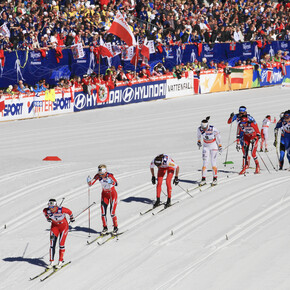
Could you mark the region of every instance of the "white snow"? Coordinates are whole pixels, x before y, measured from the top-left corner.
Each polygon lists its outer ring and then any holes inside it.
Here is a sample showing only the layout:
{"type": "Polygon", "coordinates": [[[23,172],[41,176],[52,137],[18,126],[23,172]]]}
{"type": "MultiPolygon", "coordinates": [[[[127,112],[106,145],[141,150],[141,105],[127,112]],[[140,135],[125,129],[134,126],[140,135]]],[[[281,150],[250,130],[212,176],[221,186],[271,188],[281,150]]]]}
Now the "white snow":
{"type": "MultiPolygon", "coordinates": [[[[211,115],[210,122],[220,130],[223,140],[223,147],[227,147],[230,130],[231,142],[235,140],[236,123],[231,126],[226,122],[231,112],[237,112],[238,106],[245,105],[260,125],[267,113],[279,119],[280,112],[289,109],[289,91],[274,87],[185,97],[102,109],[53,117],[1,123],[0,165],[0,289],[50,289],[54,286],[64,289],[143,289],[257,290],[290,289],[290,184],[289,171],[275,172],[264,152],[260,154],[269,168],[270,174],[260,159],[261,174],[253,175],[254,169],[249,169],[247,176],[238,176],[242,161],[242,153],[235,150],[235,145],[229,146],[228,159],[235,164],[224,166],[226,151],[218,157],[219,185],[206,191],[191,190],[192,199],[183,189],[193,189],[201,177],[201,152],[196,145],[196,130],[203,118],[211,115]],[[88,247],[88,211],[81,214],[72,225],[66,244],[65,260],[73,262],[44,282],[28,279],[42,271],[49,259],[49,224],[41,212],[51,197],[60,201],[65,198],[63,205],[71,209],[75,216],[88,206],[87,175],[94,176],[100,163],[105,163],[120,183],[117,189],[119,200],[117,211],[120,231],[126,231],[117,241],[113,240],[102,246],[95,243],[88,247]],[[148,214],[140,217],[140,212],[150,208],[155,196],[155,187],[151,183],[149,165],[152,159],[160,153],[168,153],[180,166],[180,186],[173,186],[173,201],[180,201],[176,205],[156,215],[148,214]],[[41,160],[47,156],[59,156],[62,162],[46,162],[41,160]]],[[[96,237],[102,226],[100,215],[100,185],[96,183],[91,189],[90,202],[97,202],[91,209],[91,238],[96,237]]],[[[273,142],[273,123],[270,128],[269,157],[277,167],[277,157],[273,142]]],[[[108,212],[108,226],[112,228],[112,222],[108,212]]],[[[285,156],[285,168],[290,167],[285,156]]],[[[212,179],[212,173],[208,171],[208,180],[212,179]]],[[[162,188],[166,193],[165,182],[162,188]]]]}

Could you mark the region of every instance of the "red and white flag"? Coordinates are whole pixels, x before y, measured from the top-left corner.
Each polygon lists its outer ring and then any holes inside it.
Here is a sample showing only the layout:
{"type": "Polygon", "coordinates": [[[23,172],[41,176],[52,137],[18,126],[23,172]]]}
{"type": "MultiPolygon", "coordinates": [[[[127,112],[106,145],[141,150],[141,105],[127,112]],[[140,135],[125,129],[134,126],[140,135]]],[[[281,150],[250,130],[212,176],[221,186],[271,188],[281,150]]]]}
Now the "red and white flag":
{"type": "Polygon", "coordinates": [[[141,51],[141,55],[145,57],[149,60],[150,58],[150,51],[147,38],[146,38],[143,44],[141,51]]]}
{"type": "Polygon", "coordinates": [[[110,28],[107,32],[113,34],[117,36],[122,40],[129,46],[133,46],[137,44],[136,43],[135,37],[130,27],[121,13],[118,11],[114,20],[110,28]]]}
{"type": "Polygon", "coordinates": [[[111,51],[108,46],[104,42],[102,38],[100,38],[100,41],[99,54],[104,57],[113,57],[113,55],[111,51]]]}
{"type": "Polygon", "coordinates": [[[139,46],[137,42],[137,45],[135,47],[135,52],[130,62],[132,65],[137,66],[137,64],[139,60],[139,46]]]}

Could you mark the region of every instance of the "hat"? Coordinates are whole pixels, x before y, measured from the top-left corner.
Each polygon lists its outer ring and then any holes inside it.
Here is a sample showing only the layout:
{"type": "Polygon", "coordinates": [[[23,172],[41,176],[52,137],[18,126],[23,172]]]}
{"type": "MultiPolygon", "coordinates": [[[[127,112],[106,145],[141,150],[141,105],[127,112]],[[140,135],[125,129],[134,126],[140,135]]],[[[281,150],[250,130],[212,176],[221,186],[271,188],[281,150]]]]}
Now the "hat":
{"type": "Polygon", "coordinates": [[[195,58],[194,62],[198,62],[197,58],[196,60],[195,58]]]}
{"type": "Polygon", "coordinates": [[[118,68],[123,68],[123,66],[121,65],[119,65],[118,68]]]}

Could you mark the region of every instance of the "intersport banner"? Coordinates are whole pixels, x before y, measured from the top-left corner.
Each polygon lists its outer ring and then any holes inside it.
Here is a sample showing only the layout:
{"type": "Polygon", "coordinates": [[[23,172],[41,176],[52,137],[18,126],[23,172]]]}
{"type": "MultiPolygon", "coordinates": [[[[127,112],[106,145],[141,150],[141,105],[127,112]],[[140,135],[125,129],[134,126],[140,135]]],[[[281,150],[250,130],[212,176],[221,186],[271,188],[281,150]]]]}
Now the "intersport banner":
{"type": "Polygon", "coordinates": [[[32,94],[28,95],[22,94],[15,96],[9,96],[5,97],[4,103],[5,107],[0,113],[0,121],[4,121],[20,119],[24,119],[38,117],[69,113],[73,112],[73,105],[71,91],[69,90],[62,90],[54,91],[53,94],[49,94],[42,92],[38,94],[32,94]]]}
{"type": "Polygon", "coordinates": [[[109,91],[109,100],[106,102],[98,102],[97,93],[99,93],[95,90],[93,90],[93,94],[86,94],[82,91],[76,91],[74,95],[74,112],[93,109],[104,107],[122,105],[141,102],[154,100],[161,99],[166,97],[166,80],[158,80],[160,81],[146,82],[136,83],[131,86],[119,86],[109,91]]]}

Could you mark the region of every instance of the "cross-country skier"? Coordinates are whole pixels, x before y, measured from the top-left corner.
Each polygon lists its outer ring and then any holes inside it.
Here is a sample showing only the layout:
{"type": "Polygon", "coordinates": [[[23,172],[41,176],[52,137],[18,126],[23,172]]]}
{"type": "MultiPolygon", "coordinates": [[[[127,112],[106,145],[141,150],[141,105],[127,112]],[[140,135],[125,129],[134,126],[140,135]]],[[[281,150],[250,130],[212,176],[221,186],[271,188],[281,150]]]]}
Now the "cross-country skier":
{"type": "MultiPolygon", "coordinates": [[[[247,112],[247,108],[244,106],[240,106],[239,109],[239,113],[235,114],[234,113],[234,112],[231,113],[227,123],[230,124],[235,121],[237,121],[238,125],[241,121],[241,118],[247,116],[250,121],[254,123],[256,123],[255,119],[249,114],[247,112]]],[[[243,143],[243,135],[242,137],[243,132],[241,131],[240,130],[240,135],[237,135],[236,148],[236,149],[238,152],[241,148],[244,156],[245,155],[243,143]]],[[[250,156],[248,156],[248,166],[250,162],[250,156]]],[[[244,158],[243,161],[243,168],[245,164],[244,163],[244,158]]]]}
{"type": "Polygon", "coordinates": [[[265,145],[265,152],[268,152],[268,136],[269,136],[268,132],[270,124],[270,123],[276,123],[276,119],[274,116],[274,120],[271,122],[271,116],[269,115],[267,115],[264,119],[262,123],[261,136],[261,141],[260,152],[264,151],[263,150],[263,145],[265,145]]]}
{"type": "Polygon", "coordinates": [[[65,251],[65,242],[67,237],[69,226],[67,220],[65,216],[66,214],[70,216],[70,222],[74,222],[75,220],[71,210],[67,208],[63,207],[58,207],[57,203],[55,199],[50,199],[48,203],[48,207],[43,209],[43,212],[48,222],[51,222],[50,239],[50,263],[46,268],[52,268],[54,263],[55,250],[56,246],[57,239],[59,236],[59,263],[54,267],[59,268],[63,265],[63,258],[65,251]]]}
{"type": "Polygon", "coordinates": [[[243,149],[244,155],[243,157],[244,161],[243,163],[244,165],[240,174],[244,174],[247,168],[249,168],[249,163],[248,159],[249,155],[249,150],[251,150],[251,153],[256,165],[256,169],[255,172],[256,174],[260,172],[260,168],[258,159],[256,155],[257,148],[258,146],[258,142],[261,137],[259,129],[257,124],[253,122],[246,116],[241,118],[241,120],[238,125],[238,136],[243,136],[241,142],[243,144],[244,150],[243,149]],[[239,133],[242,132],[242,134],[239,133]]]}
{"type": "Polygon", "coordinates": [[[157,197],[156,202],[155,202],[153,207],[157,207],[160,203],[160,198],[162,187],[163,178],[167,171],[166,183],[167,187],[167,201],[165,205],[165,207],[167,207],[171,205],[171,196],[172,190],[171,181],[175,171],[175,176],[173,182],[174,185],[177,185],[179,182],[178,176],[179,172],[179,166],[175,163],[171,157],[165,154],[160,154],[154,158],[150,165],[150,171],[152,175],[152,179],[151,180],[153,185],[155,185],[156,183],[156,179],[154,171],[154,166],[158,167],[157,177],[157,181],[156,193],[157,197]]]}
{"type": "Polygon", "coordinates": [[[117,181],[112,173],[107,172],[107,166],[101,163],[98,167],[98,172],[92,180],[88,178],[88,185],[91,186],[98,180],[101,184],[102,188],[101,207],[102,219],[103,227],[102,234],[106,234],[108,232],[107,221],[107,208],[110,202],[110,212],[113,223],[114,228],[112,233],[117,235],[118,229],[117,219],[116,214],[117,200],[118,196],[115,188],[118,184],[117,181]]]}
{"type": "Polygon", "coordinates": [[[279,129],[281,129],[280,144],[280,148],[279,165],[279,170],[282,170],[283,168],[284,163],[285,149],[285,141],[283,128],[282,126],[278,128],[277,129],[277,125],[281,123],[283,119],[284,113],[283,111],[280,115],[280,119],[276,125],[274,131],[274,133],[275,139],[273,144],[276,148],[277,146],[277,141],[278,133],[279,129]]]}
{"type": "Polygon", "coordinates": [[[202,174],[202,178],[200,184],[201,185],[207,184],[206,183],[207,165],[210,158],[213,172],[213,185],[217,184],[217,168],[216,161],[218,150],[221,154],[222,151],[221,138],[219,131],[213,126],[208,124],[208,119],[204,119],[206,120],[202,120],[200,127],[198,127],[197,132],[197,145],[200,149],[202,146],[202,140],[203,142],[203,146],[202,155],[203,161],[202,174]]]}
{"type": "MultiPolygon", "coordinates": [[[[288,111],[285,111],[283,116],[276,125],[275,130],[281,128],[282,131],[284,135],[283,139],[284,143],[285,150],[287,155],[287,158],[290,164],[290,110],[286,110],[288,111]]],[[[282,170],[283,166],[283,161],[284,155],[281,162],[281,150],[280,152],[280,170],[282,170]]],[[[275,133],[275,140],[274,145],[277,146],[277,130],[275,133]]],[[[280,150],[281,148],[282,141],[280,144],[280,150]]],[[[281,141],[282,139],[282,132],[281,134],[281,141]]]]}

